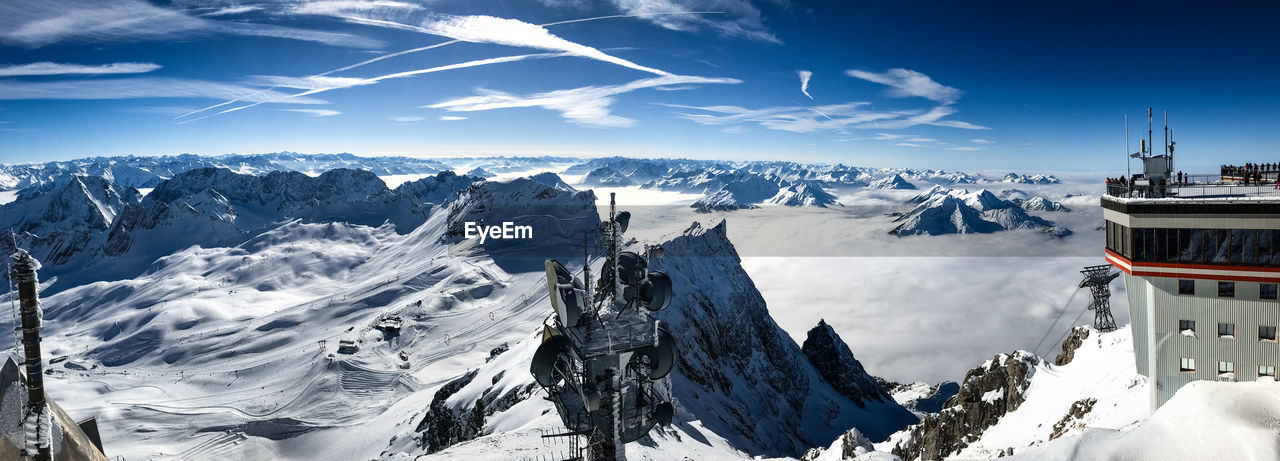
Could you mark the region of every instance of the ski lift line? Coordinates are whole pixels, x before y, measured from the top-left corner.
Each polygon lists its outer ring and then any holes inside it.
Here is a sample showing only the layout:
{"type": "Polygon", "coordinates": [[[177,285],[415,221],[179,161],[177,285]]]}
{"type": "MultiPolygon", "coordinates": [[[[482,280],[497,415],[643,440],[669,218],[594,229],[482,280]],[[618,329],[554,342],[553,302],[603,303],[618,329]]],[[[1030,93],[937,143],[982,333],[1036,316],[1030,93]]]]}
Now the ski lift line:
{"type": "MultiPolygon", "coordinates": [[[[1038,355],[1044,342],[1065,313],[1074,299],[1081,291],[1082,287],[1078,287],[1072,294],[1060,310],[1054,321],[1050,324],[1032,352],[1038,355]]],[[[1083,312],[1087,311],[1087,309],[1082,311],[1081,317],[1083,316],[1083,312]]],[[[1080,317],[1077,317],[1076,321],[1078,321],[1080,317]]]]}

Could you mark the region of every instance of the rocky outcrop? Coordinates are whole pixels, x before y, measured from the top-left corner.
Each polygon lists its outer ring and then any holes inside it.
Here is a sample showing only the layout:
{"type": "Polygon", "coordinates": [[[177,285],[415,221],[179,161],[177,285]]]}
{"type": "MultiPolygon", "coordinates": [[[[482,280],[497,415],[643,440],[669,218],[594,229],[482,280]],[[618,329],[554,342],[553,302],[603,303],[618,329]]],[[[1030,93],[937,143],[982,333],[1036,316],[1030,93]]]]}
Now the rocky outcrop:
{"type": "Polygon", "coordinates": [[[983,431],[997,423],[1002,416],[1017,409],[1025,399],[1024,395],[1036,366],[1041,360],[1033,354],[1021,350],[1009,355],[1001,354],[967,373],[958,393],[947,401],[940,413],[926,416],[921,423],[912,427],[908,436],[899,441],[892,449],[893,454],[908,460],[920,459],[925,461],[940,460],[968,446],[970,442],[978,438],[983,431]]]}
{"type": "Polygon", "coordinates": [[[678,353],[671,388],[678,408],[746,453],[769,457],[801,455],[808,447],[826,445],[854,426],[871,439],[881,440],[918,419],[884,394],[856,363],[842,342],[824,325],[814,343],[824,343],[826,347],[808,346],[820,363],[828,364],[828,376],[841,378],[835,381],[824,376],[797,343],[775,323],[763,298],[742,266],[737,251],[727,237],[726,224],[722,221],[714,226],[694,225],[662,244],[666,256],[655,261],[655,267],[671,276],[676,293],[670,308],[657,313],[675,338],[678,353]],[[847,394],[836,388],[838,384],[852,384],[847,394]],[[861,397],[861,406],[849,396],[861,397]]]}
{"type": "Polygon", "coordinates": [[[1050,440],[1056,439],[1064,435],[1073,429],[1079,429],[1084,427],[1082,420],[1085,415],[1089,413],[1097,402],[1096,398],[1086,398],[1074,402],[1064,417],[1054,425],[1050,440]]]}
{"type": "Polygon", "coordinates": [[[1082,345],[1084,340],[1088,338],[1091,330],[1087,327],[1081,326],[1077,326],[1072,329],[1062,344],[1062,350],[1055,358],[1054,364],[1058,366],[1068,365],[1074,359],[1075,351],[1082,345]]]}
{"type": "Polygon", "coordinates": [[[537,388],[536,383],[530,383],[502,392],[498,385],[500,376],[492,379],[491,386],[485,389],[480,397],[471,402],[450,404],[449,400],[475,380],[478,372],[473,370],[451,381],[437,390],[426,414],[414,430],[421,433],[421,444],[428,454],[438,452],[458,443],[474,439],[485,434],[486,419],[498,412],[504,411],[529,398],[537,388]]]}
{"type": "Polygon", "coordinates": [[[802,346],[802,351],[820,375],[830,383],[835,389],[861,407],[865,407],[867,401],[889,399],[890,397],[866,371],[860,362],[855,358],[847,345],[824,320],[820,319],[819,324],[807,332],[807,337],[802,346]]]}

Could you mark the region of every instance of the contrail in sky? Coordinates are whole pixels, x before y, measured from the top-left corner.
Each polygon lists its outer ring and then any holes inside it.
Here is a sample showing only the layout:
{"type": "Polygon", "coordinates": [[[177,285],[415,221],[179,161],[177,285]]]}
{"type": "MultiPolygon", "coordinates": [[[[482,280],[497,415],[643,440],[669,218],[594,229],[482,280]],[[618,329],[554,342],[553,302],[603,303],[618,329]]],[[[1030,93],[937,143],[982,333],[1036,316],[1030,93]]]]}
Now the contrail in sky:
{"type": "MultiPolygon", "coordinates": [[[[401,51],[376,57],[350,65],[313,75],[312,77],[321,77],[350,70],[387,59],[438,48],[463,41],[455,39],[440,43],[401,51]]],[[[640,13],[625,15],[610,15],[554,22],[538,25],[544,27],[608,19],[684,14],[724,14],[724,12],[710,11],[687,11],[679,12],[640,13]]],[[[203,112],[232,104],[261,93],[279,88],[279,86],[272,86],[248,95],[185,113],[174,118],[180,119],[203,112]]],[[[372,25],[380,25],[395,28],[428,33],[424,28],[388,21],[360,18],[346,18],[356,19],[361,23],[372,25]]],[[[255,103],[227,110],[181,123],[185,123],[202,119],[255,106],[262,103],[255,103]]]]}

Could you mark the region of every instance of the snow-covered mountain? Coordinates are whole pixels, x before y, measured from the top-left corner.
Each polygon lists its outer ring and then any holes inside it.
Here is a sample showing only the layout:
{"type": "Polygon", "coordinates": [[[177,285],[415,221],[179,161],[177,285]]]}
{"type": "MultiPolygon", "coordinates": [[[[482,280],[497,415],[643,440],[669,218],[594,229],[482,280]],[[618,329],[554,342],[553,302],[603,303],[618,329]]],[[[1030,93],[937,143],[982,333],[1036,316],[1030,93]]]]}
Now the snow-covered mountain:
{"type": "Polygon", "coordinates": [[[1017,189],[1007,189],[999,193],[1000,197],[1018,205],[1028,211],[1053,211],[1070,212],[1070,209],[1061,203],[1042,196],[1037,196],[1027,192],[1017,189]]]}
{"type": "Polygon", "coordinates": [[[818,207],[841,206],[836,196],[826,192],[817,181],[802,181],[786,186],[779,190],[778,194],[764,202],[775,205],[792,206],[805,206],[818,207]]]}
{"type": "MultiPolygon", "coordinates": [[[[653,267],[670,275],[677,290],[671,306],[657,314],[676,339],[678,354],[672,384],[677,422],[669,429],[658,429],[639,442],[628,445],[628,451],[638,451],[643,459],[668,459],[679,454],[711,449],[714,458],[760,455],[798,455],[809,447],[832,439],[852,426],[879,440],[917,419],[892,400],[863,369],[841,339],[825,323],[815,327],[802,349],[772,321],[762,299],[742,269],[723,222],[707,228],[696,224],[660,243],[667,256],[653,261],[653,267]]],[[[429,452],[442,459],[476,456],[490,449],[508,453],[537,452],[539,444],[528,429],[560,424],[549,402],[534,396],[538,390],[526,368],[541,337],[540,330],[526,329],[525,337],[491,359],[447,380],[428,404],[404,425],[383,455],[406,458],[429,452]]]]}
{"type": "Polygon", "coordinates": [[[1057,177],[1052,175],[1037,174],[1031,175],[1021,174],[1010,172],[996,182],[1023,184],[1057,184],[1061,182],[1057,177]]]}
{"type": "Polygon", "coordinates": [[[867,188],[881,190],[914,190],[918,188],[915,185],[905,179],[899,174],[894,174],[874,181],[868,184],[867,188]]]}
{"type": "Polygon", "coordinates": [[[1001,199],[986,189],[975,191],[935,188],[908,201],[916,203],[912,210],[894,220],[899,224],[889,232],[896,236],[984,233],[1020,229],[1032,229],[1060,237],[1071,233],[1068,229],[1054,226],[1052,222],[1030,215],[1017,204],[1001,199]]]}
{"type": "Polygon", "coordinates": [[[14,202],[0,205],[0,229],[15,232],[0,239],[0,251],[7,255],[13,253],[15,238],[17,244],[48,265],[60,265],[68,262],[77,254],[93,246],[97,237],[107,231],[120,213],[140,202],[141,196],[135,188],[115,185],[100,177],[75,175],[62,177],[56,181],[23,190],[14,202]]]}

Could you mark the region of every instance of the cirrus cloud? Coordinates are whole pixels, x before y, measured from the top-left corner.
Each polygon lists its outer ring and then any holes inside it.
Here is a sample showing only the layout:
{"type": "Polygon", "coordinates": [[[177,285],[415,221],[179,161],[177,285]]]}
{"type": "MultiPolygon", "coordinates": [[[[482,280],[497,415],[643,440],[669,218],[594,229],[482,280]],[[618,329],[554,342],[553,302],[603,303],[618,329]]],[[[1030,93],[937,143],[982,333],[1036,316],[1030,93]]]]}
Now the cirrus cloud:
{"type": "Polygon", "coordinates": [[[742,82],[738,79],[673,75],[638,80],[618,85],[590,86],[525,95],[519,95],[498,91],[484,91],[479,95],[448,100],[422,107],[459,112],[465,112],[528,107],[538,107],[559,112],[569,122],[588,127],[605,128],[634,126],[635,120],[612,114],[610,108],[615,101],[616,96],[642,89],[662,86],[704,84],[736,84],[742,82]]]}

